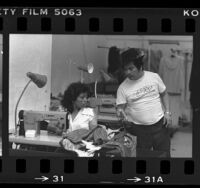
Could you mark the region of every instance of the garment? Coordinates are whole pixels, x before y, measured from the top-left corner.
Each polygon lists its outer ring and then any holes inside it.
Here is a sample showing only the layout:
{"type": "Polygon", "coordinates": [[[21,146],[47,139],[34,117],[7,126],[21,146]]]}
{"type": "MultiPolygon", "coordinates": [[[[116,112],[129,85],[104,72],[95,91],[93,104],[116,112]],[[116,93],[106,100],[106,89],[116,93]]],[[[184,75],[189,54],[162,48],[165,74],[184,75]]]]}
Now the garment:
{"type": "Polygon", "coordinates": [[[112,74],[118,70],[121,66],[122,63],[121,62],[120,50],[115,46],[111,46],[113,47],[110,47],[108,55],[108,68],[107,72],[111,74],[112,74]]]}
{"type": "Polygon", "coordinates": [[[158,73],[159,69],[159,66],[163,55],[161,50],[150,50],[150,54],[148,50],[146,50],[145,53],[146,54],[144,58],[143,57],[144,65],[144,69],[147,70],[151,71],[152,72],[158,73]]]}
{"type": "Polygon", "coordinates": [[[96,119],[94,111],[92,108],[84,108],[80,110],[76,116],[74,120],[72,120],[72,116],[69,114],[68,118],[69,120],[69,128],[68,132],[69,132],[79,129],[83,128],[89,130],[89,123],[93,121],[95,124],[96,120],[96,119]]]}
{"type": "Polygon", "coordinates": [[[179,93],[181,94],[184,90],[184,74],[183,76],[184,67],[182,58],[176,57],[163,57],[160,63],[159,70],[159,74],[166,86],[167,90],[167,92],[174,93],[179,93]]]}
{"type": "Polygon", "coordinates": [[[101,131],[103,130],[96,129],[97,127],[95,129],[95,133],[90,130],[89,127],[89,123],[92,122],[95,124],[96,122],[96,117],[93,109],[91,108],[84,108],[79,111],[74,120],[72,120],[72,117],[70,113],[68,116],[69,128],[63,137],[64,138],[60,141],[60,145],[67,150],[74,150],[79,148],[80,146],[78,142],[79,142],[86,137],[87,137],[88,140],[91,136],[90,132],[91,133],[93,133],[92,135],[93,139],[97,140],[100,136],[101,138],[103,134],[101,131]]]}
{"type": "Polygon", "coordinates": [[[181,97],[183,100],[185,84],[184,73],[184,65],[183,58],[175,56],[173,57],[166,57],[162,59],[160,65],[159,70],[159,74],[163,80],[163,81],[166,85],[166,89],[168,93],[169,105],[169,110],[172,114],[172,127],[177,128],[179,123],[179,117],[183,116],[182,115],[181,108],[181,97]]]}
{"type": "Polygon", "coordinates": [[[132,124],[127,130],[127,132],[131,133],[133,135],[137,136],[137,150],[141,149],[143,150],[147,149],[148,150],[161,151],[165,152],[165,156],[168,157],[170,157],[170,138],[168,129],[167,129],[163,123],[163,118],[161,118],[158,122],[154,124],[149,126],[141,125],[137,125],[133,123],[132,124]]]}
{"type": "Polygon", "coordinates": [[[96,142],[99,140],[106,141],[108,141],[108,138],[106,129],[105,129],[100,126],[96,126],[95,128],[90,130],[85,129],[81,128],[83,129],[78,129],[70,132],[66,134],[63,138],[66,139],[70,140],[72,143],[76,144],[82,141],[83,140],[91,141],[96,142]]]}
{"type": "Polygon", "coordinates": [[[186,68],[185,69],[186,73],[185,86],[185,100],[188,101],[189,101],[190,97],[189,84],[190,77],[191,75],[192,65],[192,61],[187,61],[185,62],[186,64],[186,68]]]}
{"type": "Polygon", "coordinates": [[[148,71],[144,71],[144,74],[140,79],[136,80],[131,80],[128,78],[125,79],[119,87],[117,93],[117,98],[116,103],[117,105],[126,103],[126,107],[125,111],[127,115],[128,121],[132,122],[136,124],[149,125],[151,125],[157,122],[162,118],[164,114],[160,97],[160,93],[164,92],[166,88],[163,82],[157,73],[153,73],[148,71]]]}
{"type": "Polygon", "coordinates": [[[192,60],[192,54],[186,54],[184,60],[184,68],[185,84],[184,93],[182,97],[181,103],[182,115],[181,115],[183,122],[191,122],[192,114],[190,100],[190,99],[189,82],[191,73],[192,65],[193,58],[192,60]]]}
{"type": "Polygon", "coordinates": [[[118,84],[121,84],[124,80],[126,77],[122,68],[119,68],[118,70],[113,73],[113,77],[116,79],[118,84]]]}

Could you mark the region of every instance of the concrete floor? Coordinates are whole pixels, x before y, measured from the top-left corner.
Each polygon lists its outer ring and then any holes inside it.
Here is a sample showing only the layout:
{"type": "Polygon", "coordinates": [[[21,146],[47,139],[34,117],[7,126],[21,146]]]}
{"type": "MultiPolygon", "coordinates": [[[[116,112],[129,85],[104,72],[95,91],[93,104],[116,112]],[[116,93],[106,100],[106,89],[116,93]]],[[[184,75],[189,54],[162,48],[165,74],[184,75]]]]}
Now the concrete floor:
{"type": "Polygon", "coordinates": [[[181,127],[173,136],[171,140],[171,157],[174,158],[188,158],[192,157],[192,127],[190,126],[186,126],[188,127],[181,127]]]}

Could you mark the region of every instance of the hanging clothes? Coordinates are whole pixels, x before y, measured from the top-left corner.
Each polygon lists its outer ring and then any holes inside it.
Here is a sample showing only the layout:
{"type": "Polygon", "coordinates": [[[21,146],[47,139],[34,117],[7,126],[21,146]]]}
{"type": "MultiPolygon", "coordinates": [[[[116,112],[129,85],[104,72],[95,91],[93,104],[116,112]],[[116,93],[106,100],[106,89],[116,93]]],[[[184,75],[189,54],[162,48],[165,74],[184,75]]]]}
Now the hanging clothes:
{"type": "Polygon", "coordinates": [[[144,69],[155,73],[158,73],[159,69],[160,62],[163,56],[163,54],[161,50],[150,50],[150,55],[147,49],[145,52],[145,54],[146,54],[143,60],[144,62],[144,69]],[[150,67],[149,65],[150,62],[150,67]],[[150,61],[149,59],[150,57],[150,61]]]}
{"type": "Polygon", "coordinates": [[[162,58],[159,68],[159,74],[163,80],[166,85],[168,94],[169,93],[178,94],[182,94],[182,93],[184,90],[184,72],[183,74],[184,69],[183,62],[181,58],[177,57],[170,57],[168,58],[164,57],[166,58],[162,58]]]}
{"type": "Polygon", "coordinates": [[[154,51],[156,50],[151,50],[150,59],[150,71],[153,72],[158,73],[159,69],[160,62],[162,57],[162,51],[160,50],[154,51]]]}
{"type": "Polygon", "coordinates": [[[189,101],[190,97],[189,85],[190,75],[191,77],[192,64],[193,60],[192,58],[192,54],[187,54],[185,60],[185,73],[186,71],[185,78],[186,76],[185,83],[185,100],[188,101],[189,101]]]}
{"type": "Polygon", "coordinates": [[[119,84],[120,84],[124,81],[125,77],[124,70],[123,72],[122,65],[122,61],[120,51],[120,49],[115,46],[111,46],[113,47],[110,47],[108,55],[108,67],[107,71],[109,75],[110,77],[111,75],[112,80],[116,80],[111,82],[115,82],[115,81],[119,84]]]}
{"type": "Polygon", "coordinates": [[[191,110],[190,99],[189,82],[190,77],[191,73],[192,65],[192,54],[187,53],[186,55],[185,53],[184,64],[184,71],[185,79],[185,83],[184,88],[185,86],[184,93],[184,100],[182,102],[182,121],[186,123],[189,122],[191,122],[192,119],[191,114],[192,114],[191,110]]]}
{"type": "Polygon", "coordinates": [[[121,66],[122,65],[121,60],[120,50],[115,46],[111,46],[113,47],[110,47],[108,55],[108,67],[107,72],[111,74],[115,73],[121,66]]]}
{"type": "Polygon", "coordinates": [[[161,60],[159,68],[159,74],[163,80],[166,86],[169,100],[169,110],[171,111],[172,115],[172,126],[175,128],[177,128],[179,123],[179,116],[180,118],[182,113],[181,108],[181,104],[184,88],[184,72],[183,74],[184,68],[183,63],[183,59],[175,56],[169,56],[171,57],[166,57],[161,60]]]}

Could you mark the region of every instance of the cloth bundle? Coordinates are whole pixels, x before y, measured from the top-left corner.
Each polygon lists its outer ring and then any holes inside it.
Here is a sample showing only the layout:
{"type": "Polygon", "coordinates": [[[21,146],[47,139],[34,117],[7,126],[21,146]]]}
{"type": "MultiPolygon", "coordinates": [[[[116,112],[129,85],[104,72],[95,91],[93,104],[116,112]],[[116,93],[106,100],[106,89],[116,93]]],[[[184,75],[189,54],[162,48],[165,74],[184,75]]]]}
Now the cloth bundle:
{"type": "Polygon", "coordinates": [[[109,138],[109,136],[106,130],[100,126],[97,126],[97,127],[91,130],[82,129],[78,129],[73,131],[66,134],[60,142],[61,147],[65,149],[66,150],[71,150],[76,151],[76,150],[81,148],[82,140],[88,141],[92,141],[94,145],[102,147],[99,151],[97,151],[95,155],[106,156],[110,156],[131,157],[135,157],[136,155],[136,151],[137,137],[130,134],[123,130],[118,131],[118,132],[114,131],[114,135],[111,139],[107,139],[109,138]]]}
{"type": "Polygon", "coordinates": [[[106,143],[101,146],[102,148],[99,152],[100,155],[107,156],[111,156],[128,157],[136,157],[136,153],[137,137],[132,135],[128,133],[124,130],[114,134],[116,135],[110,140],[106,143]]]}
{"type": "Polygon", "coordinates": [[[78,144],[83,140],[89,141],[93,141],[94,143],[99,145],[100,144],[106,142],[108,140],[107,135],[107,133],[105,129],[100,126],[98,126],[91,130],[83,129],[78,129],[73,131],[66,134],[60,142],[60,143],[62,147],[65,140],[66,139],[73,143],[74,144],[78,144]],[[98,144],[98,142],[102,142],[100,143],[98,144]]]}

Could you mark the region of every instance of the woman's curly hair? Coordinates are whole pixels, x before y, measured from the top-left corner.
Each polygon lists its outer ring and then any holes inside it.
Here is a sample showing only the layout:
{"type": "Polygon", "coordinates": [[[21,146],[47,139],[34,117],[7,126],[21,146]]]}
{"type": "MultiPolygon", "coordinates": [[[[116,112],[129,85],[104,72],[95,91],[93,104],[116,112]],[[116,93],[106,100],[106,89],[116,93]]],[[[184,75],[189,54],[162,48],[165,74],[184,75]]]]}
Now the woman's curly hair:
{"type": "Polygon", "coordinates": [[[71,84],[70,84],[66,90],[65,90],[63,98],[61,101],[62,106],[67,109],[68,112],[72,113],[74,109],[73,110],[73,105],[77,98],[81,93],[87,93],[88,97],[90,96],[90,91],[87,85],[80,82],[76,82],[71,84]]]}

